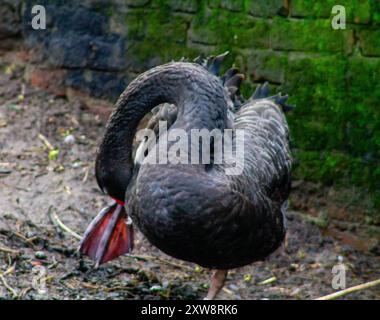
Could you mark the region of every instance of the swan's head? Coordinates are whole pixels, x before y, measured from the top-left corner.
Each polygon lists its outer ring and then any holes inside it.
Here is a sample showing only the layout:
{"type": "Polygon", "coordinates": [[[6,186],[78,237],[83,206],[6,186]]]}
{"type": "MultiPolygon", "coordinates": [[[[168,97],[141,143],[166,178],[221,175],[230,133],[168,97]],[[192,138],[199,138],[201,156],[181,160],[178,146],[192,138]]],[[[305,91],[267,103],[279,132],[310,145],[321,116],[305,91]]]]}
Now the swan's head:
{"type": "Polygon", "coordinates": [[[111,197],[117,200],[124,202],[126,190],[130,181],[132,177],[133,171],[133,164],[131,164],[127,161],[121,161],[121,159],[116,157],[101,149],[100,150],[97,156],[95,168],[96,172],[96,176],[97,182],[101,190],[107,194],[111,197]]]}

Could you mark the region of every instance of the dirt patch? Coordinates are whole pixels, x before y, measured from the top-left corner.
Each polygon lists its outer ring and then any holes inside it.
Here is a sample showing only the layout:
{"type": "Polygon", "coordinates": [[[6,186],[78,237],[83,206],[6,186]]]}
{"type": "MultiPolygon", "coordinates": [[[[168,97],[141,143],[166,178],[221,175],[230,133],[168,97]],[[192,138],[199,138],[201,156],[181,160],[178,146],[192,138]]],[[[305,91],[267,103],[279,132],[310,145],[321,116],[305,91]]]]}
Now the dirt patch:
{"type": "MultiPolygon", "coordinates": [[[[49,217],[49,213],[54,213],[71,229],[81,235],[95,214],[106,204],[108,198],[100,193],[94,178],[93,161],[98,140],[104,129],[104,119],[86,111],[81,103],[69,102],[62,98],[57,98],[23,84],[20,71],[12,70],[0,75],[0,275],[0,298],[11,299],[196,299],[205,296],[210,272],[197,266],[170,258],[152,246],[138,233],[134,256],[124,256],[95,270],[90,260],[78,258],[76,251],[78,240],[56,227],[49,217]],[[46,283],[46,291],[41,290],[41,284],[46,283]]],[[[228,299],[308,299],[317,297],[334,291],[331,286],[332,275],[330,269],[340,261],[347,266],[347,287],[380,278],[380,261],[376,251],[365,252],[345,243],[344,239],[332,237],[332,233],[317,221],[297,212],[289,212],[289,231],[287,252],[275,254],[266,261],[230,271],[226,286],[219,298],[228,299]]],[[[380,287],[348,295],[345,299],[380,299],[380,287]]],[[[344,229],[344,233],[355,236],[355,229],[344,229]]]]}

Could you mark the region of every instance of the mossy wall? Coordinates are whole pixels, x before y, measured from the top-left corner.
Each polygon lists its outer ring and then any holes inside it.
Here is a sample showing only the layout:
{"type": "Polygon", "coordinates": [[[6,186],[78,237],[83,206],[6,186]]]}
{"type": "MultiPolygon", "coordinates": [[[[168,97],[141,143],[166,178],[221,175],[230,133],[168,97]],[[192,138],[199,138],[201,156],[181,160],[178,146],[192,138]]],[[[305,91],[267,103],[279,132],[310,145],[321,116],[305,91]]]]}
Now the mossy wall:
{"type": "MultiPolygon", "coordinates": [[[[97,37],[98,50],[123,62],[115,65],[110,60],[94,60],[91,46],[83,54],[80,66],[69,66],[64,58],[58,66],[53,63],[50,38],[59,37],[59,33],[54,33],[54,19],[49,20],[53,30],[36,42],[45,42],[51,66],[69,69],[69,79],[67,84],[85,90],[94,95],[112,92],[112,98],[120,93],[125,84],[138,73],[158,64],[183,57],[195,57],[200,54],[213,54],[230,51],[226,67],[233,63],[248,76],[242,92],[248,96],[258,82],[270,81],[273,91],[282,91],[290,95],[290,102],[298,106],[288,117],[291,129],[293,147],[296,160],[294,178],[318,182],[328,185],[356,185],[380,197],[380,0],[327,0],[315,1],[293,0],[122,0],[103,1],[88,0],[83,2],[75,1],[44,1],[58,12],[62,12],[62,5],[77,12],[77,18],[86,26],[85,20],[95,18],[104,23],[97,37]],[[346,30],[333,30],[331,26],[332,8],[336,4],[346,7],[347,25],[346,30]],[[111,79],[115,87],[96,85],[101,79],[111,79]]],[[[71,45],[77,47],[89,41],[86,37],[94,31],[91,23],[87,31],[75,30],[71,45]],[[83,37],[81,41],[77,41],[79,35],[83,37]]],[[[56,51],[70,50],[67,23],[63,31],[67,41],[56,51]]],[[[23,34],[28,38],[32,32],[26,28],[23,34]]],[[[76,25],[74,20],[68,25],[76,25]]]]}

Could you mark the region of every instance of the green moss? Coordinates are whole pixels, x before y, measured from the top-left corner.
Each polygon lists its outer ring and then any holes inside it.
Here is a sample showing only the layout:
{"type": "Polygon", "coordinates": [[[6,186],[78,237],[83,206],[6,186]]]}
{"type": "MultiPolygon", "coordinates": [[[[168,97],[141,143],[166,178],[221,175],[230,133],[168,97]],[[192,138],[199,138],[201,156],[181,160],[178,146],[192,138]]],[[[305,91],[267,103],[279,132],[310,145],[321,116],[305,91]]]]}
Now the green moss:
{"type": "Polygon", "coordinates": [[[174,0],[170,0],[168,1],[171,8],[172,9],[175,11],[187,12],[191,13],[196,12],[199,10],[201,0],[180,0],[182,1],[174,0]]]}
{"type": "Polygon", "coordinates": [[[347,63],[343,57],[338,57],[306,58],[291,59],[287,73],[288,78],[285,87],[287,92],[291,93],[291,99],[299,106],[289,118],[294,145],[296,146],[299,164],[296,168],[296,176],[305,178],[312,181],[318,181],[328,184],[348,183],[365,187],[369,187],[373,190],[380,189],[380,170],[378,164],[380,145],[380,113],[375,103],[380,100],[380,60],[376,59],[353,58],[347,63]]]}
{"type": "Polygon", "coordinates": [[[291,1],[290,11],[292,16],[301,17],[321,17],[326,18],[330,16],[331,10],[332,7],[330,5],[326,5],[325,1],[318,1],[318,3],[311,1],[295,0],[291,1]],[[319,4],[323,2],[323,5],[319,4]]]}
{"type": "Polygon", "coordinates": [[[149,22],[146,29],[146,40],[158,40],[163,44],[172,41],[179,43],[185,44],[187,36],[187,20],[182,17],[178,16],[173,16],[167,21],[163,20],[159,15],[152,16],[151,14],[149,22]],[[159,39],[157,39],[159,35],[159,39]]]}
{"type": "Polygon", "coordinates": [[[149,0],[124,0],[128,6],[135,7],[143,7],[149,3],[151,1],[149,0]]]}
{"type": "Polygon", "coordinates": [[[239,13],[235,13],[220,9],[212,9],[209,13],[209,10],[202,15],[198,15],[193,21],[190,32],[191,38],[194,42],[216,45],[222,45],[228,48],[238,47],[247,48],[269,48],[269,21],[249,19],[246,15],[239,13]]]}
{"type": "Polygon", "coordinates": [[[270,31],[271,44],[274,49],[283,50],[310,51],[327,52],[343,52],[348,53],[352,51],[353,35],[353,30],[332,30],[330,20],[304,20],[294,21],[276,16],[273,21],[270,31]]]}
{"type": "Polygon", "coordinates": [[[348,19],[349,22],[352,21],[356,23],[366,23],[370,22],[371,18],[371,1],[365,0],[355,0],[357,1],[352,1],[353,3],[352,7],[351,14],[348,19]]]}
{"type": "Polygon", "coordinates": [[[243,0],[208,0],[208,6],[212,8],[220,8],[227,9],[233,11],[240,11],[244,10],[245,6],[245,1],[243,0]]]}
{"type": "Polygon", "coordinates": [[[368,23],[371,18],[371,1],[365,0],[342,0],[338,2],[334,0],[308,1],[300,0],[291,0],[291,15],[297,17],[322,18],[328,18],[332,16],[332,8],[336,5],[340,5],[344,7],[346,11],[346,17],[347,22],[364,23],[368,23]]]}
{"type": "Polygon", "coordinates": [[[363,180],[368,177],[369,170],[363,170],[361,164],[361,160],[349,157],[347,154],[337,152],[315,151],[304,151],[300,152],[296,152],[297,162],[294,168],[294,179],[305,179],[314,182],[320,182],[326,185],[341,185],[342,182],[347,183],[355,182],[357,184],[362,184],[363,180]]]}
{"type": "Polygon", "coordinates": [[[342,134],[338,133],[342,126],[342,119],[336,116],[339,114],[344,114],[345,94],[345,79],[346,61],[339,56],[325,56],[319,57],[294,55],[289,58],[288,67],[286,73],[286,81],[283,87],[285,92],[289,93],[291,102],[299,106],[289,117],[292,127],[295,132],[295,139],[298,146],[307,150],[312,150],[318,145],[320,149],[339,148],[342,144],[344,138],[342,134]],[[323,128],[319,128],[314,124],[318,122],[323,123],[323,128]],[[310,125],[312,130],[309,132],[307,126],[310,125]]]}
{"type": "Polygon", "coordinates": [[[125,16],[126,33],[126,37],[131,40],[142,40],[145,34],[146,22],[145,24],[144,18],[147,13],[148,12],[142,9],[140,10],[135,10],[128,12],[125,16]]]}
{"type": "Polygon", "coordinates": [[[380,30],[376,29],[375,30],[371,30],[365,29],[360,32],[360,46],[364,55],[369,56],[380,56],[380,30]]]}
{"type": "Polygon", "coordinates": [[[372,18],[372,22],[373,20],[374,24],[380,24],[380,2],[378,1],[372,1],[371,4],[372,18]]]}
{"type": "Polygon", "coordinates": [[[269,81],[273,83],[283,83],[285,79],[285,74],[288,62],[288,58],[286,54],[272,51],[273,50],[252,50],[247,56],[247,74],[252,81],[261,81],[265,80],[269,81]]]}
{"type": "Polygon", "coordinates": [[[249,13],[253,15],[253,16],[268,17],[272,17],[276,15],[286,15],[288,14],[288,10],[284,7],[284,1],[282,0],[259,0],[255,1],[248,1],[247,8],[248,6],[249,13]]]}
{"type": "Polygon", "coordinates": [[[234,44],[239,47],[244,48],[269,48],[270,44],[269,36],[270,30],[270,26],[268,22],[264,20],[251,21],[247,21],[244,23],[240,21],[232,26],[232,28],[234,39],[234,44]]]}
{"type": "Polygon", "coordinates": [[[380,99],[380,59],[358,58],[350,59],[348,67],[347,89],[349,104],[348,111],[351,115],[349,123],[348,150],[352,153],[357,155],[362,154],[370,162],[376,161],[373,159],[380,156],[380,110],[376,107],[380,99]]]}
{"type": "Polygon", "coordinates": [[[189,19],[185,16],[173,14],[169,7],[162,5],[161,10],[143,9],[135,9],[128,12],[125,17],[125,21],[127,26],[127,38],[134,43],[130,50],[133,56],[140,61],[142,65],[147,61],[156,57],[160,57],[163,62],[181,58],[188,55],[193,56],[196,50],[187,48],[185,44],[187,39],[187,31],[189,23],[189,19]]]}

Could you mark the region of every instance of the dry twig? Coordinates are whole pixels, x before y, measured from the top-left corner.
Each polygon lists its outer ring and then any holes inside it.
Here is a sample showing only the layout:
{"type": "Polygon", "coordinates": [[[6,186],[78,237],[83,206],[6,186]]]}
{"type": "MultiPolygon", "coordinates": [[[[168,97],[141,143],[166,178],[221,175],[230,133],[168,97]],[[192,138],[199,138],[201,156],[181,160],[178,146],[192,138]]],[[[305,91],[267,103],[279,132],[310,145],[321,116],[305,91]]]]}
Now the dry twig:
{"type": "Polygon", "coordinates": [[[378,279],[373,281],[362,284],[345,289],[328,295],[317,298],[314,300],[332,300],[354,292],[370,288],[380,284],[380,279],[378,279]]]}
{"type": "Polygon", "coordinates": [[[54,148],[53,146],[48,140],[45,136],[40,133],[39,132],[38,137],[44,144],[49,150],[53,150],[54,148]]]}
{"type": "Polygon", "coordinates": [[[35,240],[39,238],[37,236],[29,238],[26,237],[22,234],[20,232],[14,231],[11,230],[10,232],[21,240],[26,244],[32,247],[34,247],[35,246],[33,242],[35,240]]]}
{"type": "Polygon", "coordinates": [[[48,211],[48,215],[54,226],[71,235],[75,238],[79,240],[83,239],[82,238],[81,236],[74,231],[72,230],[68,227],[59,219],[58,215],[54,212],[53,211],[51,206],[48,211]]]}
{"type": "Polygon", "coordinates": [[[272,277],[262,281],[257,284],[260,285],[264,285],[272,283],[276,281],[278,279],[274,276],[272,276],[272,277]]]}
{"type": "Polygon", "coordinates": [[[87,181],[89,174],[90,170],[90,166],[89,166],[85,169],[85,173],[84,176],[82,180],[82,183],[85,183],[87,181]]]}
{"type": "Polygon", "coordinates": [[[21,251],[17,250],[16,250],[2,246],[0,246],[0,251],[13,254],[17,254],[21,251]]]}
{"type": "Polygon", "coordinates": [[[13,298],[16,298],[18,295],[16,291],[11,287],[9,286],[4,277],[1,273],[0,275],[0,279],[6,289],[12,294],[13,298]]]}
{"type": "Polygon", "coordinates": [[[15,265],[10,266],[2,275],[5,276],[14,272],[15,270],[15,265]]]}

